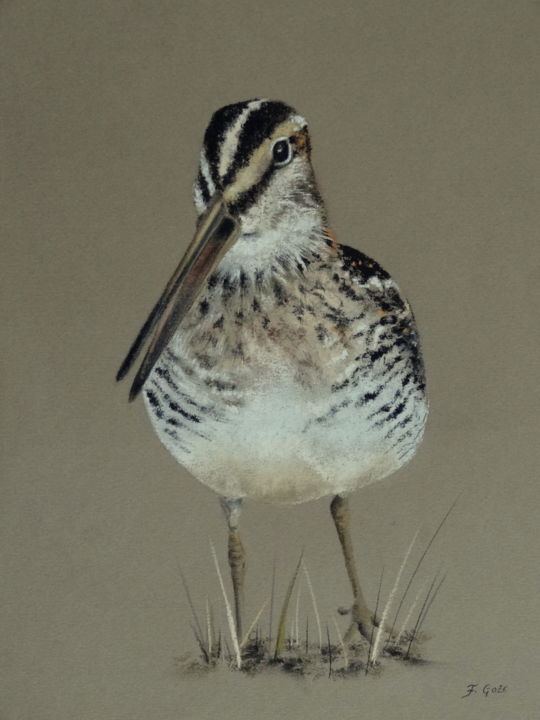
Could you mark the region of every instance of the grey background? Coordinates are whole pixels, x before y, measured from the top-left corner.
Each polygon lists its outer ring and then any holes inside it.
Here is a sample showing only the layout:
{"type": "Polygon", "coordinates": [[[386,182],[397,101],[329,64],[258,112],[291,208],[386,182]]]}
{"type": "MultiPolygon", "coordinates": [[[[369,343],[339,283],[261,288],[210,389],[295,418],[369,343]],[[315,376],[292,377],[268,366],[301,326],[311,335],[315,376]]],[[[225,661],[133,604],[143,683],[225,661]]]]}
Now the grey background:
{"type": "MultiPolygon", "coordinates": [[[[0,4],[3,99],[3,368],[2,437],[3,673],[0,708],[1,720],[284,717],[291,718],[534,718],[537,706],[538,600],[538,375],[538,2],[419,2],[180,2],[9,0],[0,4]],[[432,409],[425,441],[416,459],[396,476],[353,496],[354,534],[361,574],[373,605],[382,565],[389,584],[416,528],[424,544],[460,490],[463,496],[436,543],[424,577],[442,566],[449,576],[428,620],[430,666],[402,669],[390,663],[383,675],[350,682],[298,682],[282,676],[247,678],[221,671],[204,679],[181,677],[173,659],[195,648],[178,566],[183,566],[198,607],[218,593],[208,542],[212,538],[225,569],[225,527],[215,496],[180,469],[154,436],[141,403],[127,406],[127,387],[113,384],[117,366],[189,239],[195,224],[190,194],[201,138],[211,113],[221,105],[257,96],[283,99],[310,119],[316,169],[337,238],[375,257],[396,279],[413,304],[422,333],[432,409]],[[504,696],[461,698],[470,682],[508,685],[504,696]]],[[[253,615],[268,593],[274,556],[281,595],[303,546],[325,622],[349,597],[349,589],[325,500],[291,508],[248,503],[241,521],[248,557],[248,615],[253,615]]]]}

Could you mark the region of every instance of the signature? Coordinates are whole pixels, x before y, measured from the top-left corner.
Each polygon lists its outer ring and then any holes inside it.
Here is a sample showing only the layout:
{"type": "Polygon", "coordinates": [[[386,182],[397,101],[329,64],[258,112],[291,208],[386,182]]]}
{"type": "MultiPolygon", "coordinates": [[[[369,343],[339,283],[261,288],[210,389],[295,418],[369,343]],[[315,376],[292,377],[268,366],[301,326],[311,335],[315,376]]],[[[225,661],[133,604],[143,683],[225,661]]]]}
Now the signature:
{"type": "Polygon", "coordinates": [[[487,698],[497,696],[506,693],[508,689],[508,685],[500,684],[494,685],[487,683],[482,686],[478,683],[469,683],[466,688],[466,693],[460,697],[463,699],[476,695],[482,695],[487,698]]]}

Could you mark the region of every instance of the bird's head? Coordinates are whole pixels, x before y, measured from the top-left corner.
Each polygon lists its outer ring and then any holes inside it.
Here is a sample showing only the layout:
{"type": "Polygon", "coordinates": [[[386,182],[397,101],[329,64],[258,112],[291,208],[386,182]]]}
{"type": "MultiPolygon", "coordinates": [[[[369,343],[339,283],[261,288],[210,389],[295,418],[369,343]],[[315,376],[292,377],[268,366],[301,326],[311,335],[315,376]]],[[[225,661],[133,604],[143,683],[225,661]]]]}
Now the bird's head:
{"type": "Polygon", "coordinates": [[[214,113],[205,133],[198,174],[194,184],[194,201],[199,214],[203,215],[214,198],[219,196],[239,224],[241,235],[256,236],[281,228],[295,229],[296,221],[307,216],[320,218],[323,211],[322,202],[315,183],[311,160],[311,145],[306,120],[291,107],[281,102],[257,99],[225,106],[214,113]]]}
{"type": "Polygon", "coordinates": [[[311,159],[311,145],[306,120],[291,107],[281,102],[257,99],[225,106],[214,113],[206,130],[200,156],[199,171],[194,184],[194,199],[199,216],[203,217],[212,203],[220,202],[238,225],[239,237],[222,261],[219,269],[232,275],[241,272],[266,272],[276,267],[294,267],[318,245],[325,222],[324,206],[315,182],[311,159]]]}
{"type": "Polygon", "coordinates": [[[257,99],[226,106],[215,112],[206,130],[200,157],[199,171],[194,184],[194,198],[199,217],[195,236],[157,304],[135,341],[118,374],[119,379],[126,374],[149,335],[153,333],[149,348],[132,386],[131,397],[136,395],[174,332],[204,287],[210,275],[215,272],[230,276],[251,275],[260,278],[267,273],[301,270],[324,243],[325,210],[315,182],[310,156],[310,141],[306,120],[291,107],[281,102],[257,99]]]}

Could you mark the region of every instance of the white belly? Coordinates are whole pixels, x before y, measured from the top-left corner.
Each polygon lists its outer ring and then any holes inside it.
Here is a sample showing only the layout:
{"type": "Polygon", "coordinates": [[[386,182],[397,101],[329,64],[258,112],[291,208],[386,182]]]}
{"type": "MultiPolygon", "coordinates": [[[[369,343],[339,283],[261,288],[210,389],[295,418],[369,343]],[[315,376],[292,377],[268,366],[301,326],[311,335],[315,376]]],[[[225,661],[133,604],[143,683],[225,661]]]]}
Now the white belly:
{"type": "MultiPolygon", "coordinates": [[[[199,480],[221,495],[234,498],[245,497],[285,503],[302,502],[353,490],[389,475],[410,459],[421,439],[426,410],[424,402],[417,402],[415,424],[421,428],[408,453],[392,448],[392,438],[385,439],[388,428],[377,428],[369,417],[374,409],[358,407],[353,403],[332,415],[332,402],[343,402],[343,395],[336,399],[329,396],[328,387],[307,389],[294,380],[294,370],[288,365],[267,357],[267,362],[260,364],[257,380],[242,392],[240,404],[223,403],[216,417],[207,416],[198,426],[185,430],[180,444],[173,438],[163,422],[150,413],[157,434],[175,458],[199,480]]],[[[182,381],[182,391],[208,406],[212,401],[207,389],[196,383],[189,377],[177,374],[174,379],[182,381]]],[[[391,398],[397,386],[391,383],[380,396],[380,403],[391,398]]]]}

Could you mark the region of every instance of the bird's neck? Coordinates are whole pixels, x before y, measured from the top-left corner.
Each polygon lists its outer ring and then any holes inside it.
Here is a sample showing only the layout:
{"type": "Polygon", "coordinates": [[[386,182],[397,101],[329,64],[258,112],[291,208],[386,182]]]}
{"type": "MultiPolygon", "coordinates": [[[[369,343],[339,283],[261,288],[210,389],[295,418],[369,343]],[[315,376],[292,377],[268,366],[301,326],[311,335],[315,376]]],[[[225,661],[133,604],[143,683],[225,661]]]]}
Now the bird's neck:
{"type": "Polygon", "coordinates": [[[243,275],[258,281],[272,275],[281,276],[302,271],[313,259],[319,257],[327,246],[324,215],[315,209],[311,212],[305,212],[290,216],[272,227],[242,233],[234,245],[226,254],[218,267],[218,275],[227,276],[233,280],[243,275]]]}

